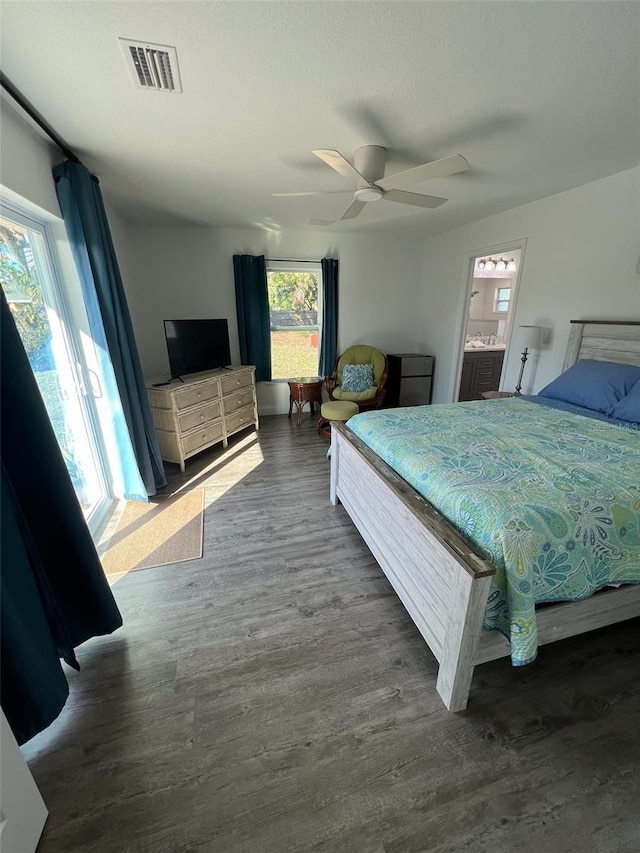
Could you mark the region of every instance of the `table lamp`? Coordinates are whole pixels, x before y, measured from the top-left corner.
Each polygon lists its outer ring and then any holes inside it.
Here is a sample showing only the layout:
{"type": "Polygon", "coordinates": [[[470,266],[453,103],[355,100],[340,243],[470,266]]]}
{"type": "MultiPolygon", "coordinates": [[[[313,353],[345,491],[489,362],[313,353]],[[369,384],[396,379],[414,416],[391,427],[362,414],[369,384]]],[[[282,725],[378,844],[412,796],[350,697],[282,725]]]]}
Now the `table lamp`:
{"type": "Polygon", "coordinates": [[[517,384],[515,390],[515,395],[521,395],[522,380],[524,368],[528,357],[529,349],[540,349],[542,345],[542,335],[543,327],[535,325],[519,325],[519,338],[523,347],[520,372],[517,384]]]}

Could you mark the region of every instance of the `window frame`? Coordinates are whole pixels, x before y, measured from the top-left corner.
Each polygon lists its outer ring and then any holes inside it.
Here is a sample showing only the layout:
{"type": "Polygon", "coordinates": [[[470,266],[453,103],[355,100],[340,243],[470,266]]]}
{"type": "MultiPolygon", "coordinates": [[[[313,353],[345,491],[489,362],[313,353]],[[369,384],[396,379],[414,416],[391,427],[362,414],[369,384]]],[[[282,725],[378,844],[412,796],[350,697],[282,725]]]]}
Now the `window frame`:
{"type": "MultiPolygon", "coordinates": [[[[322,267],[320,261],[306,262],[284,260],[280,261],[265,260],[267,279],[270,273],[284,272],[293,273],[312,273],[316,275],[318,282],[317,311],[317,323],[302,327],[310,332],[316,331],[318,335],[318,363],[317,372],[319,368],[319,364],[323,317],[323,282],[322,267]]],[[[282,331],[289,332],[293,330],[291,326],[270,325],[270,331],[282,331]]],[[[272,378],[271,383],[286,383],[292,377],[282,377],[278,378],[272,378]]],[[[269,312],[271,312],[271,306],[269,302],[269,312]]],[[[273,360],[270,366],[273,370],[273,360]]]]}
{"type": "Polygon", "coordinates": [[[511,299],[512,287],[498,286],[495,288],[494,303],[494,313],[499,313],[504,314],[508,313],[511,299]],[[501,296],[501,292],[507,292],[509,296],[505,297],[501,296]],[[507,307],[500,307],[503,303],[507,307]]]}
{"type": "Polygon", "coordinates": [[[34,252],[34,261],[40,265],[41,283],[50,328],[58,327],[58,339],[65,350],[70,368],[70,377],[84,403],[85,426],[89,433],[102,494],[91,510],[84,516],[91,535],[96,535],[113,501],[108,455],[105,450],[99,414],[96,407],[97,361],[94,350],[95,346],[85,328],[88,324],[79,280],[68,274],[71,268],[59,252],[61,248],[71,251],[61,222],[51,220],[10,197],[2,191],[0,195],[0,216],[37,235],[42,243],[34,252]]]}

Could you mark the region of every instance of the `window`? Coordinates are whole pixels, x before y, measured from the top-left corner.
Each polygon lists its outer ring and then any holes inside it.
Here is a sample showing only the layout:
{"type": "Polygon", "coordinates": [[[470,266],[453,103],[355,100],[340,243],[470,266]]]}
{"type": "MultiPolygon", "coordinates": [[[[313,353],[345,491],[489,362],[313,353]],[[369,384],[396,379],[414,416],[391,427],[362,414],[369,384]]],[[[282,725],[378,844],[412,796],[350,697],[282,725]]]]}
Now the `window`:
{"type": "Polygon", "coordinates": [[[319,367],[319,349],[321,326],[321,307],[322,277],[320,264],[304,264],[304,268],[294,262],[272,262],[267,262],[267,277],[270,314],[272,379],[287,379],[295,377],[317,375],[319,367]]]}
{"type": "Polygon", "coordinates": [[[511,287],[499,287],[495,289],[494,313],[507,313],[511,294],[511,287]]]}
{"type": "Polygon", "coordinates": [[[81,343],[75,327],[71,320],[69,295],[63,288],[58,273],[47,223],[13,207],[3,207],[0,219],[0,282],[13,316],[80,504],[90,527],[96,525],[108,499],[105,467],[99,447],[95,408],[88,390],[89,376],[81,343]]]}

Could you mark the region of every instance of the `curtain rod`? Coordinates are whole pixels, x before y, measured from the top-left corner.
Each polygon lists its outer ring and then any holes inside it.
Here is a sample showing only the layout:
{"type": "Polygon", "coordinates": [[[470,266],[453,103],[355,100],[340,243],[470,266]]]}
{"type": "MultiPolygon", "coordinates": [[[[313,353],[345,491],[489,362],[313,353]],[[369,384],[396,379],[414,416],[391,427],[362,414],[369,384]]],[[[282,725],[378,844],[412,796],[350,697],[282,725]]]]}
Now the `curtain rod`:
{"type": "Polygon", "coordinates": [[[301,263],[320,264],[322,260],[318,259],[295,259],[287,258],[289,259],[275,258],[265,257],[266,261],[278,262],[289,263],[301,263]]]}
{"type": "Polygon", "coordinates": [[[4,74],[0,70],[0,85],[45,133],[63,153],[67,159],[77,163],[81,162],[77,156],[63,141],[40,115],[37,111],[22,95],[13,85],[4,74]]]}

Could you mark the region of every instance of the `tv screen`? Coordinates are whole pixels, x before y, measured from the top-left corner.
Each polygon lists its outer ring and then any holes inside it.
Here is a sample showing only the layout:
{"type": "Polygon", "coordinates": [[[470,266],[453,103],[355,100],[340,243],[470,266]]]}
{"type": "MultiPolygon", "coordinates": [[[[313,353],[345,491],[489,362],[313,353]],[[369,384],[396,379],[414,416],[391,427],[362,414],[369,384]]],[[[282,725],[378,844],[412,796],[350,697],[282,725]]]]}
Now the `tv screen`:
{"type": "Polygon", "coordinates": [[[228,325],[227,319],[196,319],[194,320],[165,320],[164,325],[171,376],[175,378],[186,374],[205,371],[228,366],[231,362],[228,325]]]}

